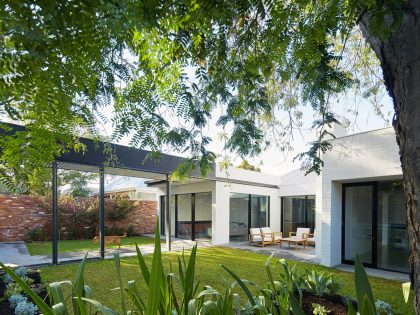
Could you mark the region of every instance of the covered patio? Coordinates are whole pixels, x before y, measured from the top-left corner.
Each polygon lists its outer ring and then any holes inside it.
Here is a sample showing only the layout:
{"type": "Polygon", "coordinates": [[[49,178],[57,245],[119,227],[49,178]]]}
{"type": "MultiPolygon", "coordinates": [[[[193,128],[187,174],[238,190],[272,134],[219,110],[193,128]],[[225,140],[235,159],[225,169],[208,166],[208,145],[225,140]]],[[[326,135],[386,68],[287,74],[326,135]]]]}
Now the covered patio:
{"type": "MultiPolygon", "coordinates": [[[[44,256],[29,256],[30,260],[25,253],[26,247],[18,242],[14,243],[3,243],[2,254],[0,261],[21,264],[19,265],[56,264],[61,262],[76,261],[83,257],[85,253],[59,253],[58,244],[60,236],[58,196],[58,170],[66,170],[98,174],[99,190],[98,198],[99,204],[99,212],[98,221],[99,239],[98,250],[90,251],[89,258],[102,259],[112,256],[112,250],[105,250],[105,216],[106,212],[105,205],[105,176],[108,175],[144,178],[165,183],[165,216],[161,226],[165,233],[165,251],[169,251],[183,247],[188,247],[184,241],[175,243],[172,249],[171,224],[170,207],[171,185],[170,176],[184,159],[173,155],[162,154],[157,157],[152,156],[150,151],[84,138],[79,138],[80,142],[85,146],[85,150],[81,151],[71,150],[56,158],[54,162],[49,166],[52,172],[51,203],[51,254],[44,256]]],[[[26,130],[24,126],[6,123],[2,123],[5,128],[0,128],[1,133],[12,136],[26,130]]],[[[197,169],[190,174],[191,178],[199,178],[200,174],[197,169]]],[[[122,256],[131,254],[131,250],[123,249],[122,256]]],[[[211,170],[207,178],[214,178],[214,174],[211,170]]]]}

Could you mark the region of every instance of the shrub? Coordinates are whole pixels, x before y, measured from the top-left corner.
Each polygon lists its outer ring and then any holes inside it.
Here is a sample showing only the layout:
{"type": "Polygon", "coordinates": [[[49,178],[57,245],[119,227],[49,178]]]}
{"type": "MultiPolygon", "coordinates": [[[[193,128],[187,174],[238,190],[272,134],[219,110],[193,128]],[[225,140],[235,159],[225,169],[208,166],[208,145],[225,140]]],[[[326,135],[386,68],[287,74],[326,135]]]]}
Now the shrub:
{"type": "Polygon", "coordinates": [[[31,229],[30,229],[27,234],[29,240],[33,242],[46,241],[47,239],[47,234],[44,228],[45,227],[35,227],[31,229]]]}
{"type": "Polygon", "coordinates": [[[124,199],[116,199],[109,202],[106,208],[106,212],[107,218],[111,221],[118,221],[126,219],[128,214],[129,213],[134,210],[134,205],[130,200],[124,199]]]}
{"type": "Polygon", "coordinates": [[[129,236],[135,236],[136,234],[134,228],[134,226],[133,225],[129,225],[126,231],[128,237],[129,236]]]}
{"type": "Polygon", "coordinates": [[[335,277],[332,273],[328,273],[324,271],[321,272],[314,269],[310,270],[307,270],[303,278],[303,288],[318,295],[331,294],[336,294],[343,286],[342,280],[335,277]]]}
{"type": "Polygon", "coordinates": [[[105,235],[120,235],[120,236],[124,234],[125,233],[125,229],[123,227],[119,227],[114,225],[111,227],[109,227],[105,226],[105,235]]]}
{"type": "Polygon", "coordinates": [[[33,315],[37,314],[38,308],[33,303],[25,301],[23,301],[18,303],[15,309],[15,314],[18,315],[33,315]]]}
{"type": "Polygon", "coordinates": [[[11,309],[15,309],[17,305],[21,302],[26,302],[28,298],[20,294],[15,294],[11,296],[10,297],[8,300],[9,300],[10,306],[11,309]]]}

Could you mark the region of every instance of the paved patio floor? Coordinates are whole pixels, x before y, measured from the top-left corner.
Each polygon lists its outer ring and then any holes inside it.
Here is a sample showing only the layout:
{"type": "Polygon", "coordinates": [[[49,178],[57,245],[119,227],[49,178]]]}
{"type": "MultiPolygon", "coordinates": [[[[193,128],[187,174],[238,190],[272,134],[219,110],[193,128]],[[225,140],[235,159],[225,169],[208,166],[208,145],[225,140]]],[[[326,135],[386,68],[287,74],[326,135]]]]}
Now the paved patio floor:
{"type": "Polygon", "coordinates": [[[262,254],[269,255],[273,253],[275,257],[298,261],[302,262],[319,264],[319,262],[315,255],[315,248],[311,246],[307,246],[305,250],[300,244],[296,250],[294,245],[288,246],[287,244],[266,246],[262,247],[251,245],[247,242],[234,242],[222,246],[226,247],[240,249],[262,254]]]}

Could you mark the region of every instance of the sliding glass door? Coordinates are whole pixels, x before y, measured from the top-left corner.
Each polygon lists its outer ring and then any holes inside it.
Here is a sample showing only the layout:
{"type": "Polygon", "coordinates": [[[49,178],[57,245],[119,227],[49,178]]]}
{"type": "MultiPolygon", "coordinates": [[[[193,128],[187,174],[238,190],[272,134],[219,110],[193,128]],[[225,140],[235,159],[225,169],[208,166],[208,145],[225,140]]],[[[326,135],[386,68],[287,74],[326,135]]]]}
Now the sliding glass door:
{"type": "Polygon", "coordinates": [[[315,228],[315,196],[300,196],[282,197],[282,229],[283,235],[288,236],[290,232],[295,232],[298,227],[305,227],[310,228],[311,233],[313,233],[315,228]]]}
{"type": "Polygon", "coordinates": [[[269,196],[235,193],[231,193],[230,198],[230,218],[229,223],[230,241],[243,241],[248,239],[249,228],[257,228],[269,226],[268,218],[269,212],[269,196]]]}
{"type": "Polygon", "coordinates": [[[345,187],[344,209],[345,233],[344,260],[354,262],[357,254],[359,256],[362,262],[368,265],[372,265],[373,263],[373,229],[373,185],[369,184],[364,185],[345,187]]]}
{"type": "Polygon", "coordinates": [[[230,241],[242,241],[247,240],[248,236],[249,220],[249,208],[250,198],[249,194],[231,193],[230,198],[230,216],[229,223],[230,241]]]}
{"type": "Polygon", "coordinates": [[[349,263],[354,262],[357,254],[364,264],[374,267],[395,271],[408,272],[409,268],[408,262],[409,250],[407,238],[407,230],[406,221],[405,202],[403,190],[403,185],[401,181],[385,181],[381,182],[375,182],[351,184],[343,184],[343,217],[344,221],[343,236],[343,261],[349,263]]]}
{"type": "Polygon", "coordinates": [[[176,207],[176,237],[183,239],[192,239],[192,201],[191,194],[181,194],[176,196],[177,202],[176,207]]]}
{"type": "Polygon", "coordinates": [[[377,246],[377,266],[380,268],[405,272],[409,272],[409,264],[408,262],[409,248],[407,236],[406,213],[403,185],[402,181],[394,181],[390,182],[380,182],[378,189],[378,214],[377,237],[378,241],[377,246]]]}
{"type": "MultiPolygon", "coordinates": [[[[171,234],[177,238],[193,240],[201,238],[211,238],[212,234],[212,192],[204,192],[202,193],[176,194],[171,196],[171,205],[170,209],[171,219],[171,234]]],[[[161,235],[165,235],[165,196],[161,196],[160,203],[160,221],[161,235]]]]}

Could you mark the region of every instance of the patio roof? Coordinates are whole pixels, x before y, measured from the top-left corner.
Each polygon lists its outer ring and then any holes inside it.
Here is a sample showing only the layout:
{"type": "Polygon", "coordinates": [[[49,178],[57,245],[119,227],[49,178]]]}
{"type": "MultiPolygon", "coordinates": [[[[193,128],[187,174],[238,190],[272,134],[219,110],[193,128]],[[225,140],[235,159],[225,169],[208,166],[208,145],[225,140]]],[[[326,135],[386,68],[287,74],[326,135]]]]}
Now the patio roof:
{"type": "MultiPolygon", "coordinates": [[[[170,175],[185,159],[174,155],[162,154],[156,159],[150,158],[150,151],[81,137],[79,141],[84,144],[86,149],[83,151],[76,151],[72,149],[56,158],[52,166],[52,242],[53,264],[58,264],[58,206],[57,169],[62,169],[89,172],[95,172],[100,174],[99,188],[100,211],[99,209],[100,245],[101,257],[105,258],[104,231],[105,212],[104,199],[104,181],[105,173],[113,175],[128,176],[164,180],[166,184],[166,214],[165,229],[167,249],[171,250],[170,216],[169,212],[170,180],[170,175]]],[[[26,127],[15,124],[0,122],[0,133],[12,136],[20,132],[26,131],[26,127]]],[[[198,167],[189,176],[199,178],[200,174],[198,167]]],[[[212,169],[206,178],[214,178],[214,172],[212,169]]]]}

